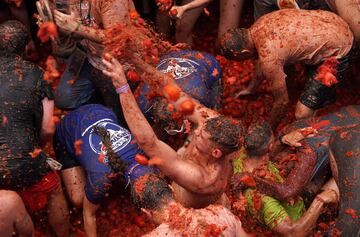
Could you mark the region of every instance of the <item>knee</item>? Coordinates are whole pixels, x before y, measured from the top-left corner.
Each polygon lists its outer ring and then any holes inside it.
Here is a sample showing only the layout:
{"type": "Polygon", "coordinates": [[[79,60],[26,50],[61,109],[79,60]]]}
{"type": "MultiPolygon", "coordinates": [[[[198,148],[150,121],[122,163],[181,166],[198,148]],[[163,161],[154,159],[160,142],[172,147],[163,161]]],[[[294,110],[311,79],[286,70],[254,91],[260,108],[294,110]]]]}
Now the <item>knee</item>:
{"type": "Polygon", "coordinates": [[[295,114],[295,116],[296,120],[303,119],[313,116],[314,112],[314,110],[308,107],[300,102],[299,101],[296,107],[295,114]]]}
{"type": "Polygon", "coordinates": [[[83,207],[84,193],[82,192],[80,193],[73,193],[68,195],[70,195],[69,199],[70,198],[72,204],[77,208],[81,208],[83,207]]]}

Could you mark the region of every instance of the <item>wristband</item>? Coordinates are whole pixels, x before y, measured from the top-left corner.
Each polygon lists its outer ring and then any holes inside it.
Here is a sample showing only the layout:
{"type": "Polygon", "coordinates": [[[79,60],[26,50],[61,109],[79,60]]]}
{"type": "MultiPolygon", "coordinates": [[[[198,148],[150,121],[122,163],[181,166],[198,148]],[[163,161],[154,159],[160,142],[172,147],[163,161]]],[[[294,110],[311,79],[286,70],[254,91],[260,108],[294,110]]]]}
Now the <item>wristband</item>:
{"type": "Polygon", "coordinates": [[[116,88],[116,92],[117,94],[121,94],[129,90],[130,88],[129,84],[127,83],[122,86],[118,88],[116,88]]]}

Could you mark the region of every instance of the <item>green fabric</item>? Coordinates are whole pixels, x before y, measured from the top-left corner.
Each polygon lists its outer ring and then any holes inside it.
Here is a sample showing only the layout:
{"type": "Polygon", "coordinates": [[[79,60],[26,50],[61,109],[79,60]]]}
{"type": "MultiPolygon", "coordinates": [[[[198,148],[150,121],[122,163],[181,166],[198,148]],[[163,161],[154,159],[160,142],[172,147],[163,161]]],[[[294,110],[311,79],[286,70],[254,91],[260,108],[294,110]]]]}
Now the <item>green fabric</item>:
{"type": "MultiPolygon", "coordinates": [[[[272,229],[288,217],[293,221],[297,221],[303,214],[305,210],[305,206],[302,199],[297,200],[292,206],[286,202],[281,202],[269,196],[264,195],[260,194],[261,196],[261,206],[260,210],[255,210],[253,203],[254,189],[246,189],[243,193],[247,201],[247,209],[252,216],[260,222],[272,229]]],[[[243,159],[246,158],[246,153],[241,150],[239,156],[233,162],[234,168],[234,173],[239,173],[243,171],[243,159]]],[[[274,175],[276,181],[280,183],[284,182],[284,180],[281,176],[279,171],[272,162],[268,162],[268,171],[274,175]]]]}

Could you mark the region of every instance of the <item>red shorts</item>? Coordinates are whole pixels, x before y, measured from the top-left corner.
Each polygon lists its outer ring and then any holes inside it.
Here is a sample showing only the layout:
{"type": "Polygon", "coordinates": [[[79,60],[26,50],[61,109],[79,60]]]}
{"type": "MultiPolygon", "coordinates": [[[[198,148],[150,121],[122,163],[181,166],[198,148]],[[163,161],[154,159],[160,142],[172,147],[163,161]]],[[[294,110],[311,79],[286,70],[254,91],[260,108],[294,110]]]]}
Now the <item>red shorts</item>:
{"type": "Polygon", "coordinates": [[[52,171],[47,174],[47,175],[43,177],[41,181],[34,185],[23,190],[18,192],[24,202],[25,205],[27,209],[30,213],[37,211],[44,208],[46,206],[49,194],[54,190],[60,185],[60,179],[57,173],[52,171]]]}

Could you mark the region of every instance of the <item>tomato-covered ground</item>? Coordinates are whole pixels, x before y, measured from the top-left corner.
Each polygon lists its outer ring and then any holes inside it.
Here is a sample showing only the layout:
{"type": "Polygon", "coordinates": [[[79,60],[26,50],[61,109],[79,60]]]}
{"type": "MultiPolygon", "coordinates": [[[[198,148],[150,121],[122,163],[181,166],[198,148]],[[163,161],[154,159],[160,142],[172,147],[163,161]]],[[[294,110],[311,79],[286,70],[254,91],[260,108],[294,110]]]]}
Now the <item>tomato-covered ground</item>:
{"type": "MultiPolygon", "coordinates": [[[[223,70],[224,97],[222,113],[242,120],[247,125],[254,121],[267,119],[272,106],[273,101],[269,87],[268,81],[265,80],[257,91],[255,95],[244,98],[235,99],[234,94],[244,88],[252,78],[254,69],[254,65],[252,61],[237,62],[227,60],[221,56],[217,56],[223,70]]],[[[148,232],[154,228],[154,225],[149,222],[145,215],[131,205],[128,190],[124,190],[124,184],[115,184],[113,190],[101,207],[97,214],[98,234],[101,237],[125,237],[140,236],[148,232]]],[[[216,4],[212,4],[207,8],[209,15],[203,14],[197,25],[194,35],[195,43],[195,49],[214,53],[217,24],[217,1],[216,4]]],[[[333,111],[342,106],[352,104],[360,104],[360,79],[357,68],[360,65],[359,60],[351,65],[345,86],[338,91],[338,102],[318,112],[321,114],[333,111]]],[[[288,73],[288,86],[290,98],[292,102],[290,106],[288,115],[283,120],[278,129],[294,120],[294,105],[304,85],[304,73],[301,65],[297,65],[286,69],[288,73]]],[[[262,228],[249,218],[246,218],[246,214],[241,210],[242,203],[238,200],[233,200],[234,213],[238,215],[243,223],[243,227],[250,232],[256,233],[256,236],[274,236],[274,234],[262,228]]],[[[76,237],[85,236],[83,229],[83,224],[81,210],[71,209],[71,229],[72,235],[76,237]]],[[[327,207],[320,218],[314,236],[322,236],[322,231],[326,230],[328,225],[333,221],[335,213],[332,207],[327,207]]],[[[39,237],[51,236],[49,232],[46,216],[44,212],[34,214],[34,222],[36,226],[36,236],[39,237]]],[[[244,26],[250,25],[252,21],[251,12],[251,6],[246,5],[241,24],[244,26]]]]}

